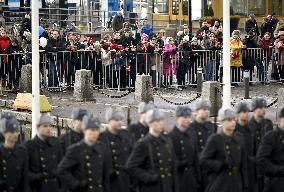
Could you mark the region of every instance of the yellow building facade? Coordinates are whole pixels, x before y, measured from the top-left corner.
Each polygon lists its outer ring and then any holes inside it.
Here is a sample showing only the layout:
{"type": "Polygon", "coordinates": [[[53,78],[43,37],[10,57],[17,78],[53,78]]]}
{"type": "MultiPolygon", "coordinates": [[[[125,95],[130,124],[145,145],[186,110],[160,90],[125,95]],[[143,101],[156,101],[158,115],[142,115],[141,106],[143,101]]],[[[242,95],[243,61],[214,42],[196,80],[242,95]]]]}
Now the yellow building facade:
{"type": "MultiPolygon", "coordinates": [[[[252,13],[256,15],[257,16],[261,17],[274,13],[279,16],[284,16],[284,0],[231,0],[231,4],[233,8],[235,15],[243,16],[245,17],[252,13]]],[[[212,5],[214,12],[214,17],[221,18],[223,13],[222,11],[223,1],[224,0],[211,0],[212,5]]]]}

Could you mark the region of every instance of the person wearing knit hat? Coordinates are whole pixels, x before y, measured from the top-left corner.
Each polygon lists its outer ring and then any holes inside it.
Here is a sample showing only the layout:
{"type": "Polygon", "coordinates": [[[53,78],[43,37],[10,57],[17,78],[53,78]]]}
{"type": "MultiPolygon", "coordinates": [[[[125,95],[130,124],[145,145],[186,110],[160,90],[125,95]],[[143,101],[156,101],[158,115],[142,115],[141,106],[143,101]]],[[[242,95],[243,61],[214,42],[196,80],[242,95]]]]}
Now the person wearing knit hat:
{"type": "Polygon", "coordinates": [[[145,122],[145,118],[146,112],[150,110],[155,108],[154,103],[152,102],[147,103],[143,102],[140,102],[138,106],[138,110],[139,118],[138,122],[134,124],[131,124],[128,128],[128,129],[133,136],[135,141],[140,140],[138,139],[145,137],[149,130],[147,123],[145,122]]]}
{"type": "Polygon", "coordinates": [[[62,159],[61,146],[57,138],[52,135],[52,128],[53,120],[49,114],[42,113],[37,121],[37,133],[35,137],[25,143],[25,147],[27,148],[29,162],[32,162],[29,167],[28,172],[34,176],[29,179],[30,184],[29,186],[31,191],[42,191],[42,189],[49,191],[59,191],[61,190],[59,178],[57,176],[57,167],[61,159],[62,159]]]}
{"type": "MultiPolygon", "coordinates": [[[[214,124],[209,120],[210,114],[211,104],[209,100],[202,98],[198,98],[194,104],[195,115],[194,120],[191,124],[189,130],[190,134],[194,137],[196,138],[197,146],[198,153],[202,153],[201,152],[205,146],[207,140],[209,136],[215,132],[216,132],[216,128],[214,124]]],[[[204,185],[203,188],[205,189],[207,186],[204,185]]]]}
{"type": "Polygon", "coordinates": [[[128,173],[127,174],[124,168],[124,165],[128,158],[131,152],[133,145],[133,136],[128,130],[123,128],[123,121],[125,117],[123,110],[115,107],[111,107],[106,110],[105,116],[105,120],[107,124],[106,130],[100,134],[99,140],[107,146],[107,151],[110,152],[110,160],[111,166],[110,164],[111,170],[108,171],[111,182],[109,187],[112,191],[121,192],[130,192],[130,177],[128,173]]]}
{"type": "Polygon", "coordinates": [[[198,178],[199,178],[198,174],[194,171],[187,171],[190,170],[198,170],[199,168],[197,149],[197,146],[192,137],[187,134],[191,120],[192,113],[191,109],[187,106],[179,106],[176,110],[175,117],[176,115],[176,124],[172,131],[169,134],[169,136],[172,140],[173,145],[176,156],[180,163],[177,164],[178,179],[179,183],[179,191],[187,191],[189,188],[193,191],[197,191],[198,186],[197,185],[199,182],[198,178]]]}
{"type": "Polygon", "coordinates": [[[84,138],[79,142],[75,144],[68,148],[66,154],[58,166],[58,173],[63,185],[66,187],[66,190],[71,191],[81,192],[90,191],[109,191],[109,175],[105,173],[111,173],[112,169],[110,154],[115,153],[108,150],[105,144],[99,142],[101,121],[100,119],[91,115],[85,115],[82,121],[82,128],[84,132],[84,138]]]}
{"type": "MultiPolygon", "coordinates": [[[[8,112],[4,112],[0,113],[0,119],[10,119],[15,118],[15,117],[14,113],[8,112]]],[[[4,142],[5,139],[0,129],[0,143],[4,142]]],[[[20,138],[22,136],[19,136],[19,140],[20,138]]]]}
{"type": "Polygon", "coordinates": [[[28,184],[28,163],[27,152],[26,148],[21,145],[17,144],[19,133],[20,127],[20,123],[14,118],[8,119],[2,118],[0,121],[0,128],[5,140],[3,143],[0,143],[0,152],[1,172],[0,187],[1,191],[16,191],[27,192],[29,191],[28,184]]]}
{"type": "Polygon", "coordinates": [[[133,178],[137,178],[136,181],[137,181],[138,191],[170,191],[174,192],[179,191],[177,182],[178,178],[176,170],[178,162],[176,161],[175,154],[173,147],[172,142],[168,135],[166,135],[163,133],[165,129],[164,120],[164,115],[159,109],[154,109],[146,112],[146,120],[149,126],[149,134],[142,139],[135,143],[131,154],[126,162],[125,167],[127,171],[133,178]]]}
{"type": "Polygon", "coordinates": [[[72,124],[72,128],[65,134],[60,137],[60,139],[59,139],[62,146],[62,153],[65,154],[67,148],[71,145],[78,142],[83,139],[83,133],[81,125],[82,125],[82,120],[84,116],[88,114],[88,112],[86,109],[82,108],[76,108],[71,111],[72,124]]]}
{"type": "Polygon", "coordinates": [[[243,144],[243,140],[241,135],[235,133],[236,120],[235,119],[235,111],[231,108],[221,108],[218,113],[218,118],[222,127],[222,131],[211,136],[209,138],[204,149],[201,154],[200,159],[201,169],[207,173],[210,179],[208,186],[214,186],[208,190],[208,192],[213,191],[231,192],[234,191],[245,191],[242,189],[247,189],[247,185],[242,183],[247,180],[247,170],[245,169],[247,164],[247,157],[245,152],[245,148],[243,144]],[[235,167],[244,167],[240,169],[235,167]]]}
{"type": "Polygon", "coordinates": [[[257,158],[256,158],[259,165],[264,172],[264,173],[269,174],[269,179],[271,179],[271,181],[278,181],[276,182],[271,182],[265,183],[264,187],[265,189],[269,189],[269,191],[278,192],[284,191],[283,179],[282,175],[284,175],[284,164],[283,160],[284,152],[282,148],[284,141],[284,108],[283,108],[279,111],[278,116],[278,126],[273,130],[269,132],[264,136],[260,145],[257,152],[257,158]]]}
{"type": "Polygon", "coordinates": [[[240,31],[239,30],[235,30],[232,32],[232,36],[233,38],[236,37],[240,39],[240,31]]]}

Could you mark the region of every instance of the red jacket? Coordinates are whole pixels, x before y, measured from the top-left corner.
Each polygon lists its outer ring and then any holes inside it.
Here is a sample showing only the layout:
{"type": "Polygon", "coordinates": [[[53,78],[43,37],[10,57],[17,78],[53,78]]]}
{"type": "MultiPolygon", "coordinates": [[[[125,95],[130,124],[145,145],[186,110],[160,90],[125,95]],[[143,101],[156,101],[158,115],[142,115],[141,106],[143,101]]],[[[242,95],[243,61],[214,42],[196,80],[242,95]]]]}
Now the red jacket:
{"type": "Polygon", "coordinates": [[[268,40],[265,40],[264,36],[259,42],[258,46],[260,46],[258,47],[264,49],[265,58],[266,57],[270,59],[271,59],[272,53],[272,48],[269,48],[269,46],[273,46],[273,40],[271,39],[267,41],[268,40]]]}
{"type": "MultiPolygon", "coordinates": [[[[3,54],[5,53],[10,44],[10,38],[7,36],[4,37],[0,36],[0,53],[3,54]]],[[[7,63],[7,56],[2,56],[2,59],[3,63],[7,63]]]]}
{"type": "Polygon", "coordinates": [[[0,35],[0,49],[1,53],[4,53],[8,47],[10,43],[10,38],[8,36],[2,37],[0,35]]]}

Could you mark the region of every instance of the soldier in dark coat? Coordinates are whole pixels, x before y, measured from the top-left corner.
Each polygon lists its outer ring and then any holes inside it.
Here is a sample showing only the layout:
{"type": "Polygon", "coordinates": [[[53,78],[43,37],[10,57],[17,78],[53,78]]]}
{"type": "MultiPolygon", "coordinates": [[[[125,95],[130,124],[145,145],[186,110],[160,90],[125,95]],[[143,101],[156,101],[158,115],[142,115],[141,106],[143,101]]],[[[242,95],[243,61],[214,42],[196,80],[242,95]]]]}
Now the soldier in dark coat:
{"type": "Polygon", "coordinates": [[[154,106],[153,102],[145,103],[146,102],[141,102],[140,104],[139,102],[138,108],[139,120],[137,123],[133,124],[130,125],[128,129],[129,131],[133,136],[134,141],[136,141],[140,139],[141,138],[145,137],[149,130],[148,126],[145,121],[145,115],[147,111],[153,109],[154,107],[154,106]]]}
{"type": "MultiPolygon", "coordinates": [[[[16,118],[14,114],[15,113],[9,112],[2,112],[0,115],[0,119],[5,119],[10,120],[8,119],[16,118]]],[[[20,127],[18,139],[17,144],[23,144],[23,143],[25,140],[24,132],[23,132],[21,127],[20,127]]],[[[5,139],[3,133],[2,134],[0,129],[0,143],[5,142],[5,139]]]]}
{"type": "Polygon", "coordinates": [[[25,147],[21,145],[16,144],[18,139],[20,126],[19,122],[14,118],[9,119],[0,119],[0,127],[5,139],[5,142],[0,144],[0,191],[5,192],[3,191],[12,192],[28,192],[28,167],[27,152],[25,147]]]}
{"type": "Polygon", "coordinates": [[[235,113],[232,109],[228,108],[223,108],[219,110],[218,117],[221,123],[222,127],[222,131],[209,137],[205,147],[201,154],[200,161],[201,166],[208,171],[209,179],[209,183],[206,192],[241,192],[248,191],[247,188],[246,157],[241,137],[236,135],[235,130],[236,123],[235,118],[235,113]]]}
{"type": "Polygon", "coordinates": [[[191,120],[191,115],[192,113],[190,107],[183,107],[179,106],[176,111],[176,125],[173,130],[169,134],[169,136],[172,140],[177,160],[177,172],[179,184],[179,192],[185,192],[189,190],[189,188],[191,192],[197,192],[198,185],[200,181],[200,172],[197,149],[196,143],[192,139],[189,135],[187,130],[188,130],[191,120]]]}
{"type": "Polygon", "coordinates": [[[52,124],[52,120],[50,116],[45,114],[42,114],[39,119],[37,126],[37,135],[33,139],[26,142],[25,145],[27,149],[28,153],[28,157],[29,167],[28,171],[30,192],[58,192],[62,190],[62,187],[58,175],[57,170],[57,166],[61,160],[62,156],[60,144],[57,138],[51,136],[52,124]]]}
{"type": "Polygon", "coordinates": [[[164,123],[164,117],[163,113],[156,109],[152,109],[146,113],[146,121],[149,126],[149,133],[145,137],[141,139],[136,143],[132,152],[129,158],[126,163],[126,169],[133,177],[137,179],[138,183],[139,192],[178,192],[179,188],[177,182],[176,163],[175,154],[172,142],[168,136],[163,134],[165,128],[164,123]]]}
{"type": "Polygon", "coordinates": [[[209,118],[211,105],[210,101],[202,98],[203,99],[197,99],[194,106],[195,110],[195,116],[196,114],[194,121],[191,123],[189,131],[190,135],[194,138],[198,148],[198,153],[200,154],[203,149],[208,138],[208,137],[216,131],[215,129],[216,129],[213,123],[209,121],[209,118]]]}
{"type": "Polygon", "coordinates": [[[73,127],[70,131],[65,134],[61,136],[60,141],[62,148],[62,152],[64,155],[68,147],[82,140],[83,138],[83,133],[81,127],[82,120],[84,116],[88,114],[88,112],[86,109],[78,108],[77,108],[72,111],[71,117],[73,121],[73,127]]]}
{"type": "Polygon", "coordinates": [[[116,108],[108,108],[105,115],[105,119],[108,125],[106,130],[100,136],[100,141],[107,146],[106,150],[110,157],[110,162],[111,166],[107,173],[110,178],[110,187],[112,192],[131,192],[131,179],[128,173],[124,169],[124,165],[130,154],[131,153],[133,141],[130,132],[122,128],[124,116],[123,110],[116,108]]]}
{"type": "Polygon", "coordinates": [[[267,104],[265,99],[261,98],[258,98],[254,99],[251,105],[252,105],[253,116],[249,121],[249,125],[248,123],[249,128],[251,131],[253,139],[253,146],[252,144],[253,149],[253,153],[254,171],[255,169],[254,178],[254,184],[255,188],[254,191],[257,192],[262,192],[262,191],[264,187],[264,172],[262,167],[256,165],[256,154],[262,139],[267,132],[273,129],[273,124],[271,120],[265,118],[267,104]]]}
{"type": "MultiPolygon", "coordinates": [[[[200,99],[196,100],[194,108],[195,108],[195,118],[193,122],[192,122],[188,131],[191,137],[194,141],[196,146],[197,146],[198,155],[200,156],[201,151],[204,149],[206,143],[209,136],[213,134],[216,130],[214,124],[210,122],[209,118],[211,105],[210,101],[205,99],[200,99]]],[[[205,191],[206,188],[208,184],[208,179],[207,174],[204,169],[203,171],[201,168],[201,185],[200,190],[201,192],[205,191]]]]}
{"type": "Polygon", "coordinates": [[[67,186],[69,191],[76,192],[110,192],[109,185],[109,177],[107,173],[109,169],[109,165],[110,159],[105,145],[98,140],[100,132],[100,120],[88,115],[83,118],[82,127],[84,131],[84,139],[77,143],[69,147],[64,158],[62,160],[58,166],[58,172],[61,179],[65,186],[67,186]]]}
{"type": "Polygon", "coordinates": [[[274,130],[267,133],[264,137],[258,149],[257,155],[257,159],[259,164],[264,170],[267,178],[263,192],[283,192],[284,190],[284,108],[282,108],[279,113],[279,126],[274,130]]]}
{"type": "Polygon", "coordinates": [[[242,134],[244,140],[244,144],[247,157],[247,167],[249,191],[251,191],[253,192],[254,188],[254,172],[255,167],[254,163],[253,146],[253,139],[251,131],[248,126],[249,117],[250,107],[247,103],[241,102],[236,107],[237,118],[236,129],[236,133],[242,134]]]}

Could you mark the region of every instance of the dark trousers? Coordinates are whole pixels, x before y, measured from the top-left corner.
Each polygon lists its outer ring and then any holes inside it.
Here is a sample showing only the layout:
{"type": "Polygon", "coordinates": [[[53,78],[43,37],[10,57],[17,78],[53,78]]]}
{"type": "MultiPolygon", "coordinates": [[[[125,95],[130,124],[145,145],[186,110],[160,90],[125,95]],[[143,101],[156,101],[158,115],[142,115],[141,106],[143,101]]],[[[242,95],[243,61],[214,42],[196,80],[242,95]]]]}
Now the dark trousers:
{"type": "Polygon", "coordinates": [[[188,71],[188,66],[189,64],[185,62],[180,62],[177,69],[177,81],[179,86],[185,86],[186,82],[185,78],[186,74],[188,71]]]}

